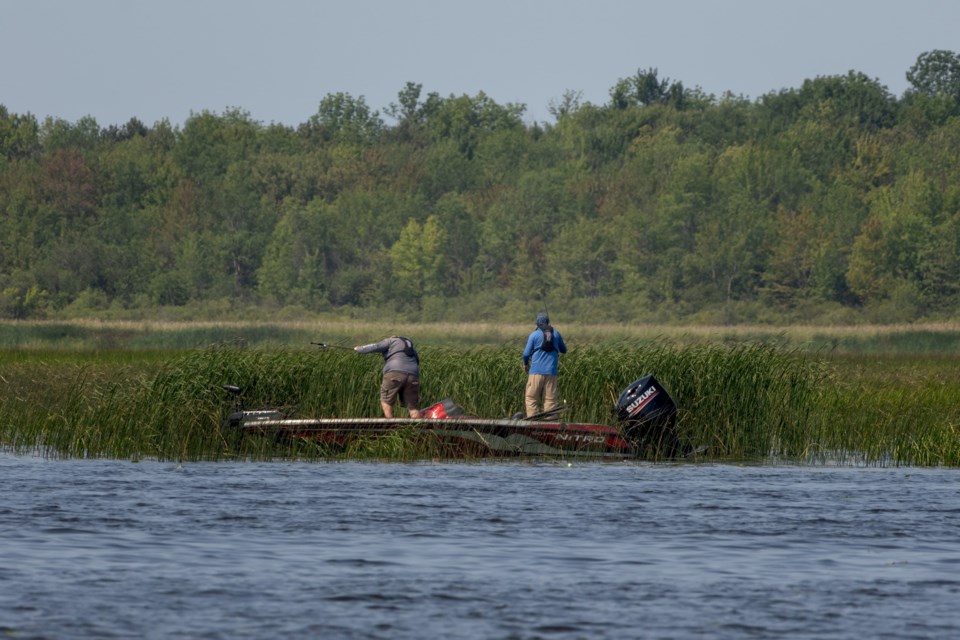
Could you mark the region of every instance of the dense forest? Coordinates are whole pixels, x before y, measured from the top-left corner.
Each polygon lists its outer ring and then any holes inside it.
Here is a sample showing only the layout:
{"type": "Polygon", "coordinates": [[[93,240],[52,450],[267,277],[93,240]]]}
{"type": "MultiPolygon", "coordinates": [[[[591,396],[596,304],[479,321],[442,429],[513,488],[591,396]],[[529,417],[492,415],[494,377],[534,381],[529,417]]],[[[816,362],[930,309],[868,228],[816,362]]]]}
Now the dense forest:
{"type": "Polygon", "coordinates": [[[484,94],[441,97],[409,82],[382,114],[359,97],[340,93],[324,96],[310,120],[295,126],[258,122],[240,108],[194,113],[182,124],[129,122],[102,128],[91,116],[71,122],[0,110],[0,318],[139,317],[301,317],[327,313],[361,317],[382,314],[420,321],[529,320],[542,307],[562,322],[898,322],[958,319],[960,308],[960,54],[938,49],[921,54],[906,74],[910,88],[900,97],[860,72],[811,79],[751,100],[729,94],[717,97],[643,69],[612,84],[606,105],[584,102],[580,93],[569,90],[550,105],[551,122],[526,122],[524,104],[499,104],[484,94]]]}

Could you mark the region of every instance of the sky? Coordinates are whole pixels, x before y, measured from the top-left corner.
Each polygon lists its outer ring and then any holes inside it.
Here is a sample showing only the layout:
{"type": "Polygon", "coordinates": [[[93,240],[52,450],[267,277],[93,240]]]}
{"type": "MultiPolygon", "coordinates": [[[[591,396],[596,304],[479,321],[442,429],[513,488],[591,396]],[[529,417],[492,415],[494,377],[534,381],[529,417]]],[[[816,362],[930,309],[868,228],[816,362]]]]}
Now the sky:
{"type": "Polygon", "coordinates": [[[255,121],[296,126],[310,119],[324,96],[341,92],[360,97],[390,123],[385,111],[409,81],[422,85],[422,94],[488,96],[499,104],[524,103],[526,122],[552,122],[549,106],[560,102],[566,92],[579,92],[581,103],[607,104],[611,87],[641,70],[656,68],[659,77],[720,97],[727,92],[753,100],[769,92],[800,87],[804,80],[856,71],[877,80],[898,98],[909,87],[905,75],[921,53],[938,49],[960,52],[960,0],[470,0],[266,0],[0,0],[0,103],[10,112],[75,121],[91,115],[101,127],[123,124],[135,117],[149,126],[163,119],[180,126],[193,113],[241,108],[255,121]]]}

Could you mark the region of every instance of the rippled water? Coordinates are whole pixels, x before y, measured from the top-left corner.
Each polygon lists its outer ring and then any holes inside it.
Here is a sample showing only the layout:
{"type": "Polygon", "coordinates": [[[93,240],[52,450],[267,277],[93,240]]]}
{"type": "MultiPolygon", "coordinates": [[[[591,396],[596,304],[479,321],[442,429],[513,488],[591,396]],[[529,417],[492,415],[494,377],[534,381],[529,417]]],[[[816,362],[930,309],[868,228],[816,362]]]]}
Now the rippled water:
{"type": "Polygon", "coordinates": [[[960,638],[960,472],[955,470],[594,463],[522,462],[425,464],[365,463],[172,463],[41,459],[0,454],[0,632],[18,638],[239,638],[296,637],[351,638],[815,638],[960,638]]]}

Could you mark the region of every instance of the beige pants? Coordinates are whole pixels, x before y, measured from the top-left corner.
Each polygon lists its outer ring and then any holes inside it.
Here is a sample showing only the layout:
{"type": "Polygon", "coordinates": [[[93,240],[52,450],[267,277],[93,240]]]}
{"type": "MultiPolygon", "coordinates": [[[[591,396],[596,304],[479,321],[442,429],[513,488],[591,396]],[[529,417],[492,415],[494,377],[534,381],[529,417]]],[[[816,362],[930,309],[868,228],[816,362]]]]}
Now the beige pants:
{"type": "Polygon", "coordinates": [[[525,406],[527,418],[542,412],[537,406],[541,398],[543,402],[543,411],[548,411],[558,406],[558,386],[557,375],[529,374],[525,391],[525,406]]]}

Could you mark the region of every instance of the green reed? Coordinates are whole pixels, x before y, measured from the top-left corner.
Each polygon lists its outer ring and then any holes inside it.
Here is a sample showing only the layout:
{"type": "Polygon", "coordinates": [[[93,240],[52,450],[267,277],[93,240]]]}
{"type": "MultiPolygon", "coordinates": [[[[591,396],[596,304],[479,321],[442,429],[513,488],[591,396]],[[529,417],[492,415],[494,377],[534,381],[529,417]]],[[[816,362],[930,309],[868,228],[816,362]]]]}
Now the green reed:
{"type": "Polygon", "coordinates": [[[900,356],[858,357],[841,356],[830,359],[830,372],[820,395],[817,411],[812,413],[810,423],[815,444],[808,453],[811,458],[834,458],[878,464],[900,464],[960,466],[960,380],[957,375],[957,360],[952,357],[928,356],[921,358],[908,358],[900,356]],[[830,449],[818,450],[826,442],[830,449]]]}
{"type": "MultiPolygon", "coordinates": [[[[40,450],[49,455],[186,460],[213,459],[376,459],[409,460],[445,457],[449,453],[432,437],[416,430],[399,430],[387,437],[360,439],[345,449],[333,450],[309,441],[278,442],[267,436],[242,436],[225,422],[233,406],[224,385],[239,385],[246,408],[274,407],[291,417],[378,416],[382,358],[339,349],[250,348],[229,344],[174,354],[151,353],[138,359],[109,355],[65,357],[45,354],[30,358],[0,353],[0,446],[17,451],[40,450]]],[[[833,359],[759,343],[682,345],[660,340],[646,344],[631,342],[576,346],[561,358],[560,395],[567,408],[564,420],[616,424],[614,405],[621,390],[641,376],[652,372],[678,404],[677,432],[683,446],[708,448],[700,459],[734,461],[788,460],[802,462],[835,459],[882,464],[960,465],[960,410],[957,406],[958,382],[948,366],[910,371],[902,362],[893,367],[897,379],[880,372],[887,367],[859,359],[833,359]]],[[[469,414],[492,418],[507,417],[522,409],[525,379],[517,347],[455,347],[421,346],[421,406],[450,397],[469,414]]]]}

